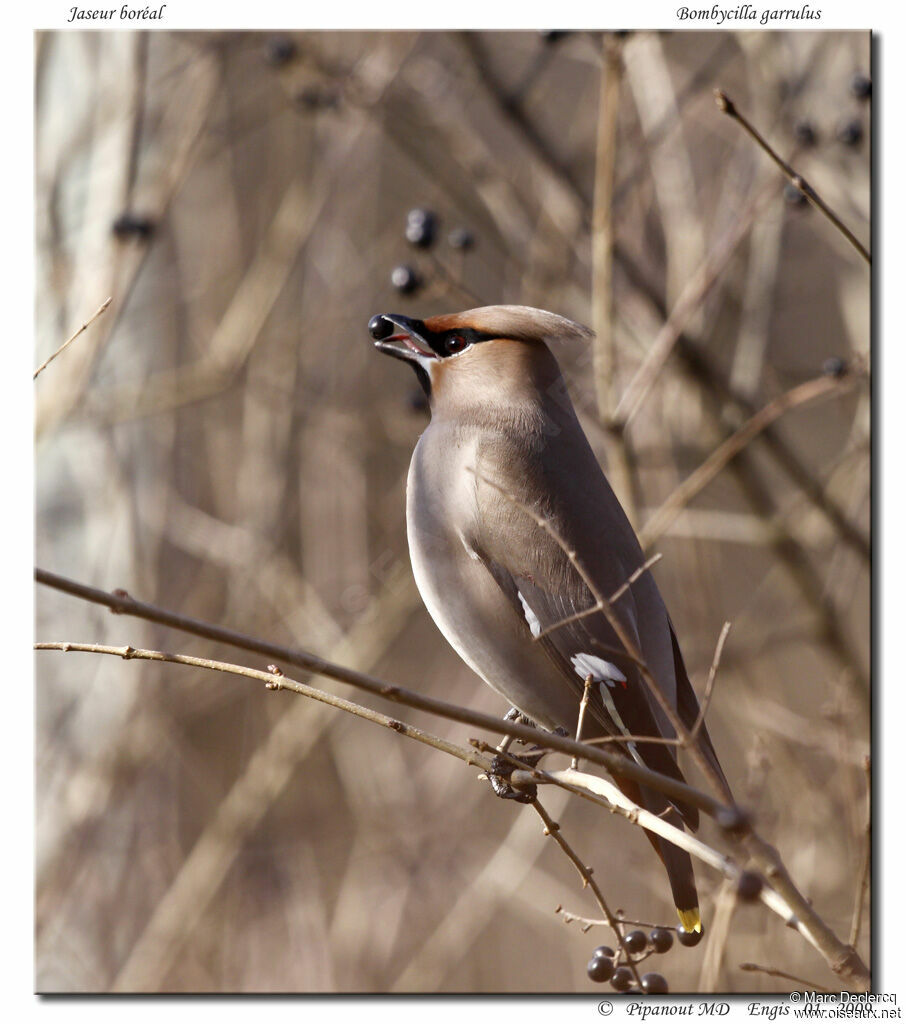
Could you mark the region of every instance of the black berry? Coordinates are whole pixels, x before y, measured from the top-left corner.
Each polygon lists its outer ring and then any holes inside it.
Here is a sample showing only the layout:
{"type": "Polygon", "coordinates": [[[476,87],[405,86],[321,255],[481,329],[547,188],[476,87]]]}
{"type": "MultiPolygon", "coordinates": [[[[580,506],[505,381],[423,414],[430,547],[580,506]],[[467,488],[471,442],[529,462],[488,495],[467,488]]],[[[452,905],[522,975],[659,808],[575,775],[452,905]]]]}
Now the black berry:
{"type": "Polygon", "coordinates": [[[791,183],[787,183],[784,188],[784,198],[787,203],[792,206],[802,206],[807,205],[807,198],[801,190],[791,183]]]}
{"type": "Polygon", "coordinates": [[[837,137],[839,141],[845,145],[852,147],[858,146],[862,141],[864,133],[862,122],[858,118],[853,118],[840,124],[837,131],[837,137]]]}
{"type": "Polygon", "coordinates": [[[471,232],[464,228],[456,228],[449,233],[448,238],[448,244],[455,249],[468,250],[474,247],[474,237],[471,232]]]}
{"type": "Polygon", "coordinates": [[[650,994],[667,994],[669,990],[666,979],[661,974],[654,972],[649,972],[641,977],[641,988],[643,993],[650,994]]]}
{"type": "Polygon", "coordinates": [[[871,79],[858,71],[853,76],[850,82],[850,91],[858,100],[866,100],[871,97],[872,89],[872,84],[871,79]]]}
{"type": "Polygon", "coordinates": [[[593,953],[593,957],[601,957],[614,958],[615,954],[613,949],[605,944],[596,948],[593,953]]]}
{"type": "Polygon", "coordinates": [[[283,66],[292,60],[296,54],[296,47],[294,42],[286,37],[272,37],[265,43],[265,59],[268,64],[275,67],[283,66]]]}
{"type": "Polygon", "coordinates": [[[847,362],[843,359],[839,357],[830,357],[823,362],[822,369],[822,373],[827,376],[838,378],[844,377],[847,372],[848,368],[847,362]]]}
{"type": "Polygon", "coordinates": [[[119,239],[136,238],[142,241],[149,239],[153,233],[155,225],[153,220],[148,217],[126,212],[117,217],[112,226],[112,231],[115,237],[119,239]]]}
{"type": "Polygon", "coordinates": [[[626,967],[619,967],[614,971],[610,981],[611,985],[616,991],[623,992],[628,991],[633,981],[633,975],[630,969],[626,967]]]}
{"type": "Polygon", "coordinates": [[[339,94],[335,91],[327,90],[312,86],[308,86],[299,90],[293,97],[295,104],[302,109],[309,111],[315,111],[321,109],[335,109],[339,104],[339,94]]]}
{"type": "Polygon", "coordinates": [[[436,229],[436,216],[432,211],[422,208],[413,208],[408,212],[405,233],[407,239],[410,243],[426,249],[433,243],[436,229]]]}
{"type": "Polygon", "coordinates": [[[661,954],[665,953],[671,949],[673,944],[673,935],[669,930],[661,928],[654,928],[649,935],[649,941],[655,952],[661,954]]]}
{"type": "Polygon", "coordinates": [[[408,223],[405,230],[405,237],[412,244],[422,248],[429,248],[434,239],[434,226],[430,221],[422,223],[408,223]]]}
{"type": "Polygon", "coordinates": [[[804,146],[809,147],[814,146],[817,142],[817,133],[812,123],[807,120],[800,120],[794,126],[793,133],[797,142],[804,146]]]}
{"type": "Polygon", "coordinates": [[[750,826],[750,820],[748,815],[744,811],[737,807],[729,807],[721,810],[716,816],[716,820],[718,824],[722,829],[731,834],[741,834],[748,830],[750,826]]]}
{"type": "Polygon", "coordinates": [[[401,294],[411,294],[418,290],[421,284],[419,277],[413,269],[407,265],[399,265],[391,271],[391,283],[401,294]]]}
{"type": "Polygon", "coordinates": [[[593,956],[587,966],[587,972],[588,976],[592,981],[600,983],[606,982],[611,979],[614,973],[614,962],[608,957],[603,957],[593,956]]]}
{"type": "Polygon", "coordinates": [[[677,938],[681,945],[688,947],[693,947],[699,944],[704,935],[704,930],[696,931],[687,931],[681,925],[677,930],[677,938]]]}
{"type": "Polygon", "coordinates": [[[394,333],[395,327],[391,320],[378,313],[369,320],[368,329],[371,336],[374,340],[384,340],[390,337],[394,333]]]}
{"type": "Polygon", "coordinates": [[[623,940],[623,947],[630,953],[634,954],[642,952],[647,947],[647,936],[644,931],[639,930],[635,930],[628,933],[623,940]]]}
{"type": "Polygon", "coordinates": [[[737,895],[740,900],[747,902],[756,900],[759,896],[763,887],[763,881],[761,876],[755,872],[749,871],[743,871],[737,881],[737,895]]]}

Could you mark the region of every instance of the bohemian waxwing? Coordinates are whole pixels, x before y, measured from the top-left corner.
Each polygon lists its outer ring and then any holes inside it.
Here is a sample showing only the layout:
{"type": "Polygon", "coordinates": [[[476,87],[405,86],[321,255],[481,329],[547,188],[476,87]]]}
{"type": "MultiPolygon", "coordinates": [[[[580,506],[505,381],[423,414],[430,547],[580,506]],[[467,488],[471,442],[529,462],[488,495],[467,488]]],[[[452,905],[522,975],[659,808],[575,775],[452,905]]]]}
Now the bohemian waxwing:
{"type": "MultiPolygon", "coordinates": [[[[419,320],[389,313],[373,317],[368,326],[378,350],[410,363],[428,397],[432,419],[414,449],[407,484],[407,529],[414,577],[426,607],[448,642],[477,674],[528,719],[549,730],[560,729],[575,737],[585,679],[593,677],[581,739],[604,735],[675,737],[671,724],[602,613],[579,615],[596,602],[563,549],[571,549],[601,595],[612,595],[646,562],[642,549],[581,428],[548,344],[591,337],[589,329],[555,314],[526,306],[500,305],[419,320]],[[527,507],[553,527],[562,545],[520,507],[527,507]]],[[[691,728],[700,712],[668,614],[651,572],[643,572],[611,607],[642,656],[648,669],[684,724],[691,728]]],[[[690,855],[656,835],[646,833],[666,868],[680,920],[687,932],[702,929],[690,855]]],[[[618,777],[617,785],[635,802],[680,827],[698,828],[698,809],[618,777]]],[[[673,745],[638,741],[621,745],[624,753],[649,768],[682,781],[673,745]]],[[[725,781],[706,727],[696,733],[700,749],[720,780],[725,781]]]]}

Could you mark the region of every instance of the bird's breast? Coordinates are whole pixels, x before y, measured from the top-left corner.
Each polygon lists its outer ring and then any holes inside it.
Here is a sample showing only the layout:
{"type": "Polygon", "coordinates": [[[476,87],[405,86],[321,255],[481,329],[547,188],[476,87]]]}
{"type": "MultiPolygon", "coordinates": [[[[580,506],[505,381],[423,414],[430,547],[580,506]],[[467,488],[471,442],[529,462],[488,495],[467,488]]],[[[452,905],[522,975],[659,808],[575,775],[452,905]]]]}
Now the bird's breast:
{"type": "Polygon", "coordinates": [[[574,704],[540,645],[533,644],[527,626],[514,610],[470,541],[480,529],[475,472],[488,469],[479,462],[482,452],[481,438],[445,428],[434,431],[434,423],[422,436],[413,454],[407,485],[407,529],[413,575],[425,606],[444,637],[464,661],[499,694],[538,723],[554,729],[558,724],[571,727],[575,714],[574,704]]]}

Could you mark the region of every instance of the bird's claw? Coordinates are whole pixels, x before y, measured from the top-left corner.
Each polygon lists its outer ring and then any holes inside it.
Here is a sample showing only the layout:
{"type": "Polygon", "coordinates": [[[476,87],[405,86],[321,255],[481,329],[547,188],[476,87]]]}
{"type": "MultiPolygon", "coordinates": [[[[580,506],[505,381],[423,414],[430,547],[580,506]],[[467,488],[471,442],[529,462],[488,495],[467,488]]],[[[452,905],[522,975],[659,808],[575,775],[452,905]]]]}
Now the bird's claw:
{"type": "Polygon", "coordinates": [[[517,789],[513,787],[509,781],[515,766],[508,758],[498,755],[493,759],[488,777],[495,795],[503,799],[507,799],[522,803],[532,803],[537,797],[537,786],[533,784],[517,789]]]}

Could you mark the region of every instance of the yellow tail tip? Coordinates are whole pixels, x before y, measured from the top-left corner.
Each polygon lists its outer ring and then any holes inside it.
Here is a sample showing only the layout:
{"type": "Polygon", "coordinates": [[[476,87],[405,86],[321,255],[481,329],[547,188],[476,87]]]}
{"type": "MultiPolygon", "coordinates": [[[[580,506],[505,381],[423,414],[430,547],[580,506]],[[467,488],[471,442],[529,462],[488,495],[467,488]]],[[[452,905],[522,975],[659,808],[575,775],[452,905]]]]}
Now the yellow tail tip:
{"type": "Polygon", "coordinates": [[[681,923],[685,931],[690,932],[701,932],[702,928],[701,919],[699,907],[687,910],[677,908],[677,912],[681,923]]]}

